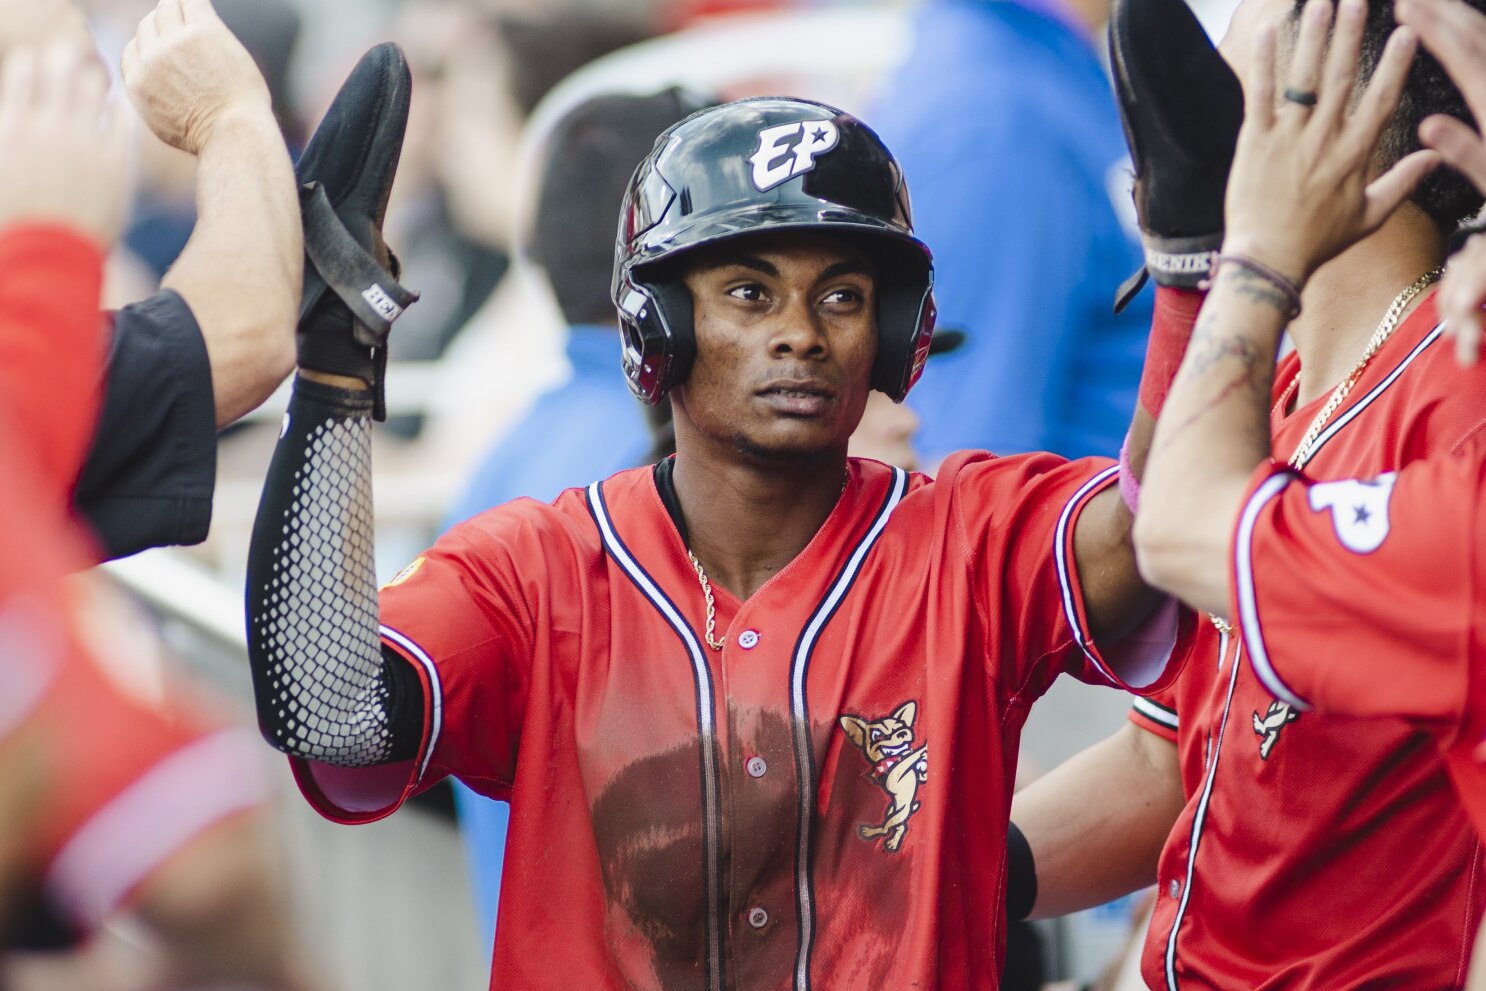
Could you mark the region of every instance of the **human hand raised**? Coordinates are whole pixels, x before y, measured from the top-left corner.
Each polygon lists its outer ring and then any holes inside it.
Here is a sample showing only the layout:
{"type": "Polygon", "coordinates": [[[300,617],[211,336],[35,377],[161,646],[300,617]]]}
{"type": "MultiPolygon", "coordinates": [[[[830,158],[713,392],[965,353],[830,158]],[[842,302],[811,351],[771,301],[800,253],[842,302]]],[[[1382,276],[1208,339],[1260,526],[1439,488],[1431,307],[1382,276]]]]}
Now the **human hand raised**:
{"type": "Polygon", "coordinates": [[[1367,11],[1367,0],[1342,0],[1333,24],[1331,0],[1309,0],[1301,13],[1298,36],[1281,99],[1276,100],[1276,25],[1261,26],[1253,42],[1251,71],[1245,74],[1246,114],[1227,191],[1225,253],[1242,254],[1262,262],[1301,286],[1319,266],[1377,229],[1441,160],[1437,151],[1424,150],[1408,155],[1378,178],[1370,172],[1380,134],[1397,105],[1417,44],[1408,28],[1397,29],[1390,38],[1360,98],[1352,101],[1360,70],[1359,54],[1367,11]]]}
{"type": "MultiPolygon", "coordinates": [[[[1477,121],[1486,119],[1486,26],[1486,16],[1459,0],[1399,0],[1395,10],[1398,21],[1416,31],[1425,46],[1439,61],[1456,84],[1477,121]]],[[[1476,234],[1449,261],[1438,297],[1440,314],[1445,319],[1445,333],[1454,339],[1459,363],[1469,366],[1480,360],[1482,334],[1482,310],[1486,303],[1486,238],[1476,234]]],[[[1446,163],[1460,172],[1486,196],[1486,140],[1468,124],[1452,116],[1437,113],[1420,124],[1420,140],[1440,152],[1446,163]]]]}
{"type": "Polygon", "coordinates": [[[0,227],[31,221],[57,223],[74,228],[107,249],[122,231],[128,200],[125,129],[121,105],[107,101],[107,73],[92,52],[61,41],[45,47],[23,46],[14,50],[0,64],[0,190],[0,227]]]}
{"type": "Polygon", "coordinates": [[[1457,359],[1462,366],[1474,366],[1480,358],[1483,328],[1483,309],[1486,305],[1486,235],[1476,233],[1468,239],[1463,248],[1454,254],[1448,262],[1438,295],[1438,311],[1444,322],[1444,334],[1454,339],[1457,359]]]}
{"type": "Polygon", "coordinates": [[[70,0],[0,0],[0,54],[24,45],[40,46],[56,42],[66,42],[90,50],[93,45],[86,18],[80,9],[70,0]]]}
{"type": "Polygon", "coordinates": [[[122,70],[129,97],[144,120],[161,140],[190,154],[200,154],[216,127],[236,114],[273,116],[268,87],[250,54],[221,20],[208,0],[162,0],[143,20],[123,53],[122,70]]]}

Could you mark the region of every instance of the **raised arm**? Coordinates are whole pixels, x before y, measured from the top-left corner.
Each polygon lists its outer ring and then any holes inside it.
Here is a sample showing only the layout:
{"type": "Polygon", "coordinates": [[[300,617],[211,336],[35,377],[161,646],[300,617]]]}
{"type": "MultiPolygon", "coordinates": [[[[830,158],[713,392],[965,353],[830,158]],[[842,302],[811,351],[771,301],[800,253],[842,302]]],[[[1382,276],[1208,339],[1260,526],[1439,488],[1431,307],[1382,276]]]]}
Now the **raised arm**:
{"type": "Polygon", "coordinates": [[[360,315],[379,286],[356,279],[390,278],[379,225],[395,173],[409,97],[406,65],[395,51],[380,48],[364,58],[331,107],[304,157],[321,162],[335,179],[332,187],[317,186],[326,209],[318,216],[311,258],[366,262],[347,273],[314,271],[330,285],[297,328],[299,372],[267,478],[250,546],[247,581],[250,656],[261,731],[270,743],[287,754],[341,767],[363,767],[410,759],[418,753],[424,726],[423,689],[405,661],[382,650],[373,551],[374,534],[371,489],[371,425],[392,316],[372,313],[373,328],[360,315]],[[364,147],[345,139],[364,134],[364,147]]]}
{"type": "Polygon", "coordinates": [[[102,356],[102,326],[97,312],[104,254],[120,232],[126,203],[123,130],[116,106],[105,113],[106,79],[100,65],[72,45],[18,48],[5,59],[0,74],[0,167],[0,409],[21,452],[35,460],[39,477],[56,486],[59,505],[72,485],[92,431],[97,406],[96,383],[102,356]]]}
{"type": "Polygon", "coordinates": [[[1142,571],[1153,584],[1204,610],[1225,615],[1230,599],[1228,557],[1239,506],[1253,471],[1271,454],[1268,412],[1276,349],[1284,327],[1298,310],[1301,286],[1320,265],[1377,228],[1439,160],[1428,150],[1410,155],[1371,183],[1369,167],[1382,128],[1396,104],[1414,52],[1414,40],[1407,28],[1395,32],[1354,110],[1347,110],[1357,81],[1359,51],[1366,8],[1364,0],[1342,0],[1333,32],[1330,0],[1310,0],[1303,13],[1286,92],[1319,94],[1314,107],[1289,99],[1275,104],[1275,25],[1261,31],[1255,39],[1248,108],[1227,193],[1227,232],[1212,288],[1200,314],[1192,342],[1159,423],[1143,489],[1136,539],[1142,571]]]}
{"type": "Polygon", "coordinates": [[[272,112],[267,86],[248,52],[221,21],[208,0],[164,0],[142,20],[123,57],[123,73],[130,97],[147,124],[164,142],[198,157],[196,226],[182,254],[163,279],[162,288],[177,292],[189,305],[199,325],[210,362],[217,426],[225,426],[264,402],[294,366],[293,332],[301,293],[303,248],[297,187],[285,142],[272,112]]]}
{"type": "MultiPolygon", "coordinates": [[[[1399,23],[1416,31],[1425,47],[1436,57],[1458,87],[1477,122],[1486,119],[1486,16],[1460,0],[1400,0],[1395,11],[1399,23]]],[[[1438,296],[1440,314],[1445,320],[1445,334],[1454,337],[1461,364],[1472,365],[1479,359],[1483,324],[1482,310],[1486,305],[1486,236],[1474,234],[1450,262],[1438,296]]],[[[1486,139],[1469,125],[1449,115],[1439,114],[1426,119],[1420,126],[1420,140],[1440,152],[1446,163],[1465,176],[1486,195],[1486,139]]]]}
{"type": "Polygon", "coordinates": [[[1223,196],[1242,114],[1242,95],[1238,80],[1210,43],[1205,31],[1183,0],[1116,0],[1111,9],[1109,40],[1111,70],[1135,173],[1134,199],[1147,264],[1121,291],[1118,308],[1142,286],[1147,271],[1157,286],[1153,320],[1136,412],[1121,457],[1122,498],[1111,492],[1098,497],[1082,514],[1075,531],[1075,555],[1095,636],[1117,637],[1149,609],[1154,599],[1139,577],[1131,544],[1132,515],[1155,421],[1184,353],[1201,298],[1198,288],[1223,237],[1223,196]]]}

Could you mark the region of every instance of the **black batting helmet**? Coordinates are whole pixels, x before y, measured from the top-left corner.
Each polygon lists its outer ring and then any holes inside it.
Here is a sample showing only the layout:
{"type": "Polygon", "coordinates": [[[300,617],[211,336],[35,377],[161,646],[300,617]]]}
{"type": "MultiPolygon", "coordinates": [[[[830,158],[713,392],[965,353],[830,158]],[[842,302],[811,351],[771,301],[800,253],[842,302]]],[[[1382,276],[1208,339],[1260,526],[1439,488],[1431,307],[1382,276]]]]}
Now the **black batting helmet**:
{"type": "Polygon", "coordinates": [[[769,97],[742,100],[698,112],[664,132],[632,178],[623,200],[611,288],[623,331],[623,364],[630,387],[640,399],[652,405],[688,375],[695,353],[690,296],[671,261],[686,252],[740,236],[778,230],[826,230],[860,235],[874,243],[882,260],[877,286],[879,343],[871,385],[900,402],[920,375],[934,327],[933,272],[931,252],[913,235],[908,191],[896,160],[875,133],[855,117],[827,105],[799,99],[769,97]]]}

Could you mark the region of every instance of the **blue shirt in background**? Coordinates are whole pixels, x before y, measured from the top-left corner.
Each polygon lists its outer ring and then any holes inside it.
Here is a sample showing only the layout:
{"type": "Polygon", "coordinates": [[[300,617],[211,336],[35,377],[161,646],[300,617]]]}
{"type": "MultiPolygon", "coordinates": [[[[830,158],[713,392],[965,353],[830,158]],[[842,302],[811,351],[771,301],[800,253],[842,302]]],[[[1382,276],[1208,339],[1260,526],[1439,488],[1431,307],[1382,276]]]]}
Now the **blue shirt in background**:
{"type": "Polygon", "coordinates": [[[940,325],[966,330],[965,346],[929,364],[910,401],[924,421],[918,447],[934,461],[955,449],[986,449],[1006,454],[1043,449],[1068,456],[1117,453],[1133,411],[1151,315],[1152,294],[1147,290],[1118,317],[1111,310],[1117,288],[1143,261],[1137,237],[1119,218],[1115,204],[1128,205],[1129,162],[1112,90],[1091,41],[1055,4],[993,0],[930,0],[916,14],[912,53],[887,85],[871,122],[901,161],[910,186],[916,231],[934,252],[940,325]]]}
{"type": "MultiPolygon", "coordinates": [[[[645,462],[651,443],[642,408],[629,391],[620,364],[620,344],[618,328],[582,325],[571,328],[565,352],[573,373],[568,382],[540,396],[529,412],[489,450],[449,512],[449,526],[524,495],[549,503],[567,488],[583,485],[645,462]]],[[[477,910],[488,950],[493,944],[509,806],[480,795],[454,781],[455,798],[471,870],[477,910]]]]}

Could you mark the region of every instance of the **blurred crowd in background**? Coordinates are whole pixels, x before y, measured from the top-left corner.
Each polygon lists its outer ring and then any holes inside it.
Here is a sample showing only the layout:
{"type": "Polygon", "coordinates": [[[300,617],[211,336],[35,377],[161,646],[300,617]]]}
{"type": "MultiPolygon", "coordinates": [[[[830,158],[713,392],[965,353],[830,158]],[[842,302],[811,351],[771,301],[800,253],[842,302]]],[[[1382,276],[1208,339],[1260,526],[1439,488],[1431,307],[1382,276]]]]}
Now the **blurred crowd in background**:
{"type": "MultiPolygon", "coordinates": [[[[219,14],[260,64],[290,151],[302,147],[349,68],[372,43],[393,39],[405,48],[415,80],[410,125],[385,232],[408,286],[423,294],[392,335],[388,421],[376,435],[379,576],[387,581],[449,523],[521,494],[544,499],[665,451],[664,425],[647,419],[625,389],[607,284],[619,198],[630,171],[661,130],[692,106],[750,94],[789,93],[839,105],[877,127],[905,165],[920,235],[935,250],[941,326],[952,330],[906,408],[875,395],[853,453],[930,471],[952,449],[1115,455],[1133,407],[1150,314],[1149,292],[1116,315],[1116,290],[1142,261],[1129,196],[1130,168],[1104,65],[1101,31],[1108,0],[927,0],[889,3],[801,0],[214,0],[219,14]]],[[[332,987],[412,987],[401,975],[441,957],[443,988],[484,987],[499,878],[504,809],[470,795],[423,798],[426,821],[343,831],[286,808],[283,841],[304,930],[332,987]],[[337,871],[383,893],[363,899],[322,892],[356,890],[337,871]],[[462,819],[468,851],[449,838],[462,819]]],[[[115,568],[117,581],[144,594],[177,654],[247,705],[246,670],[220,620],[222,602],[238,610],[249,531],[283,403],[279,396],[223,435],[211,537],[200,547],[151,553],[115,568]]],[[[188,239],[194,222],[195,160],[159,142],[138,127],[134,206],[128,232],[110,263],[104,303],[117,306],[149,296],[188,239]]],[[[1011,952],[1023,988],[1057,977],[1087,981],[1120,953],[1137,907],[1128,902],[1040,931],[1011,952]]],[[[1114,694],[1065,685],[1040,707],[1027,732],[1022,774],[1050,767],[1120,724],[1126,702],[1114,694]]],[[[112,66],[152,3],[143,0],[81,0],[99,48],[112,66]]],[[[8,965],[14,988],[82,987],[78,974],[32,958],[8,965]]],[[[1200,7],[1210,31],[1222,30],[1230,5],[1220,1],[1200,7]]],[[[127,919],[101,938],[128,945],[127,919]]]]}

